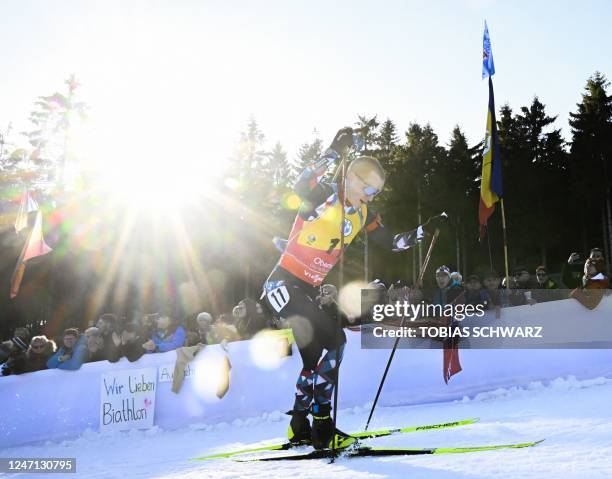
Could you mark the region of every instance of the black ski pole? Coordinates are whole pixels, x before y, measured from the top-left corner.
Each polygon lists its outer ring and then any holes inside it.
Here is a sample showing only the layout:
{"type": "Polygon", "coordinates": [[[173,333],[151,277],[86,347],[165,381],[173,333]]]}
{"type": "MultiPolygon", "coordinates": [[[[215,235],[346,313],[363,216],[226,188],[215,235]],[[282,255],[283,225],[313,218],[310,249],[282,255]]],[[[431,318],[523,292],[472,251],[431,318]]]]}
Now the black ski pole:
{"type": "MultiPolygon", "coordinates": [[[[388,373],[392,361],[399,343],[400,337],[399,334],[396,338],[383,375],[380,383],[364,430],[367,431],[375,409],[388,373]]],[[[425,271],[427,267],[435,244],[439,235],[439,229],[436,228],[433,236],[426,256],[423,263],[417,284],[422,285],[425,271]]],[[[400,325],[400,332],[405,325],[406,316],[403,316],[400,325]]]]}
{"type": "MultiPolygon", "coordinates": [[[[340,166],[340,177],[339,200],[341,207],[340,245],[339,285],[338,292],[340,294],[343,284],[344,278],[344,255],[343,257],[345,238],[344,230],[345,214],[345,200],[346,188],[345,184],[346,168],[346,153],[344,151],[340,166]]],[[[334,389],[333,408],[333,424],[332,447],[331,462],[334,462],[336,455],[336,434],[337,412],[339,381],[340,359],[340,349],[338,345],[342,323],[340,303],[338,300],[337,308],[336,354],[335,377],[336,384],[334,389]]]]}

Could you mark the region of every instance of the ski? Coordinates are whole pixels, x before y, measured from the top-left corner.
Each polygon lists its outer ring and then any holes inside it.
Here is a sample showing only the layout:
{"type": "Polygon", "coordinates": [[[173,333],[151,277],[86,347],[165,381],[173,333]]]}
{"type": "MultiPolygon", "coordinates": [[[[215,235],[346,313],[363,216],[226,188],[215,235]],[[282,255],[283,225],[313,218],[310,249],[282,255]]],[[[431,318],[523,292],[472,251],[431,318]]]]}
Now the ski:
{"type": "Polygon", "coordinates": [[[334,456],[346,458],[365,457],[396,456],[425,455],[442,454],[453,454],[479,452],[507,449],[515,449],[532,447],[544,441],[543,439],[538,441],[510,444],[467,447],[443,448],[380,448],[362,447],[337,451],[335,455],[331,449],[316,450],[305,454],[263,457],[248,459],[237,459],[235,460],[241,462],[264,461],[299,460],[334,458],[334,456]]]}
{"type": "MultiPolygon", "coordinates": [[[[477,417],[463,420],[444,423],[404,427],[406,428],[384,429],[373,431],[362,431],[346,436],[336,436],[336,448],[342,449],[354,444],[358,440],[363,440],[372,438],[383,437],[391,435],[422,431],[441,429],[445,429],[467,425],[474,424],[478,422],[481,418],[477,417]]],[[[219,453],[207,456],[194,458],[193,460],[207,460],[212,459],[227,458],[243,454],[258,452],[282,450],[287,450],[310,445],[310,441],[305,441],[298,443],[285,442],[284,443],[245,449],[229,452],[219,453]]]]}

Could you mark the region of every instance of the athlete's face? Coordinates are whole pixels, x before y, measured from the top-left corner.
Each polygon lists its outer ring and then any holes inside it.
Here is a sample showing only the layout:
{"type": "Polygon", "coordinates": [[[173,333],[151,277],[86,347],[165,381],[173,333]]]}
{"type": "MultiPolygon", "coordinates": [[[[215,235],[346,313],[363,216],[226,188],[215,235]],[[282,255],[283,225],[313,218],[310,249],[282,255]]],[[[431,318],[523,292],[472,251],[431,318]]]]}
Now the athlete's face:
{"type": "Polygon", "coordinates": [[[346,193],[348,202],[353,206],[356,207],[364,203],[370,202],[382,189],[384,185],[384,181],[375,171],[367,171],[363,172],[349,171],[347,175],[346,193]]]}

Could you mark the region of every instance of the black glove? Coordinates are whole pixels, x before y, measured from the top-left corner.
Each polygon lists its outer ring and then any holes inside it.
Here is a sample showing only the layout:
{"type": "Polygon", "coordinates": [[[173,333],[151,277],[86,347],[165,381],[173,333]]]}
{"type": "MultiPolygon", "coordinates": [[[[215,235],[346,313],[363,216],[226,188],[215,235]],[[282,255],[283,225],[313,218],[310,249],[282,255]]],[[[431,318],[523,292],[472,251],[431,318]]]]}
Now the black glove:
{"type": "Polygon", "coordinates": [[[446,223],[448,219],[448,215],[444,212],[436,216],[429,218],[427,222],[422,225],[422,227],[425,231],[425,232],[433,234],[434,230],[442,227],[446,223]]]}
{"type": "Polygon", "coordinates": [[[353,129],[350,127],[346,127],[339,130],[335,136],[330,146],[336,153],[340,154],[346,149],[353,146],[353,129]]]}

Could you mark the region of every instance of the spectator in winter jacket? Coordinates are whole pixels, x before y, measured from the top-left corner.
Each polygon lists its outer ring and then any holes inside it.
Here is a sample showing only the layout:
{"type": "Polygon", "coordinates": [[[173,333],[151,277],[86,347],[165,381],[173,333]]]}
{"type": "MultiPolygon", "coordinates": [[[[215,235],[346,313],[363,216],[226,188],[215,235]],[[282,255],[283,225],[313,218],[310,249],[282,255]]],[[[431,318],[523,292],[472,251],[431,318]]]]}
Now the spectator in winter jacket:
{"type": "Polygon", "coordinates": [[[485,288],[484,292],[485,296],[485,305],[487,309],[494,309],[496,314],[496,318],[500,318],[501,314],[502,298],[502,292],[500,289],[500,275],[493,271],[489,271],[483,278],[485,288]]]}
{"type": "Polygon", "coordinates": [[[453,272],[452,272],[450,276],[451,280],[451,285],[455,286],[459,286],[462,287],[463,285],[463,277],[461,273],[457,271],[453,272]]]}
{"type": "Polygon", "coordinates": [[[121,343],[119,347],[119,351],[120,357],[126,357],[131,362],[136,361],[145,354],[145,350],[142,345],[146,342],[139,335],[139,326],[130,323],[125,325],[121,334],[121,343]]]}
{"type": "Polygon", "coordinates": [[[502,282],[503,294],[509,306],[517,306],[529,304],[533,304],[536,302],[533,298],[531,292],[531,279],[529,271],[523,267],[519,267],[515,269],[513,276],[509,276],[510,287],[506,289],[506,277],[502,282]]]}
{"type": "Polygon", "coordinates": [[[241,339],[248,339],[255,335],[258,332],[270,326],[270,321],[268,316],[265,312],[260,303],[251,298],[245,298],[239,302],[237,306],[233,309],[232,313],[237,330],[240,335],[241,339]]]}
{"type": "Polygon", "coordinates": [[[465,284],[465,300],[466,304],[475,305],[486,305],[488,296],[485,291],[482,290],[482,285],[480,279],[477,275],[471,275],[467,277],[465,284]]]}
{"type": "Polygon", "coordinates": [[[594,309],[601,301],[606,290],[609,286],[609,278],[603,274],[605,267],[603,258],[597,260],[589,259],[585,262],[584,271],[584,275],[582,281],[582,287],[578,287],[571,291],[570,296],[580,302],[581,304],[589,309],[594,309]]]}
{"type": "Polygon", "coordinates": [[[87,357],[85,362],[92,362],[107,360],[104,348],[105,344],[104,342],[104,338],[99,328],[95,327],[89,327],[84,333],[86,340],[87,348],[88,352],[87,357]]]}
{"type": "Polygon", "coordinates": [[[167,352],[178,348],[184,346],[186,336],[185,329],[179,323],[175,316],[167,312],[163,312],[158,315],[156,322],[156,329],[151,339],[142,344],[147,353],[158,352],[167,352]]]}
{"type": "Polygon", "coordinates": [[[140,319],[138,323],[139,327],[138,336],[145,341],[151,339],[156,329],[156,320],[159,314],[156,313],[152,314],[146,314],[140,317],[140,319]]]}
{"type": "Polygon", "coordinates": [[[198,337],[198,341],[195,343],[207,344],[211,344],[213,341],[211,335],[212,326],[214,322],[213,318],[211,314],[207,312],[200,312],[196,318],[197,327],[195,331],[198,337]]]}
{"type": "Polygon", "coordinates": [[[30,340],[30,331],[26,328],[20,327],[15,329],[13,338],[0,344],[0,375],[4,376],[12,374],[20,374],[24,372],[27,355],[26,354],[30,340]]]}
{"type": "Polygon", "coordinates": [[[25,372],[32,372],[47,369],[47,362],[51,356],[56,352],[56,344],[45,336],[41,336],[34,336],[30,342],[30,346],[27,352],[27,357],[25,365],[25,372]]]}
{"type": "Polygon", "coordinates": [[[451,273],[448,267],[443,265],[436,270],[436,281],[438,288],[435,292],[432,301],[433,304],[441,305],[452,304],[456,302],[461,296],[460,303],[464,302],[463,296],[464,292],[463,288],[457,282],[457,272],[454,281],[451,277],[451,273]]]}
{"type": "Polygon", "coordinates": [[[240,340],[240,336],[233,321],[233,316],[230,314],[224,313],[219,315],[215,322],[213,323],[210,336],[212,341],[210,344],[229,342],[240,340]]]}
{"type": "Polygon", "coordinates": [[[199,344],[203,344],[204,345],[208,343],[202,343],[200,340],[198,333],[192,330],[187,330],[186,332],[185,347],[190,347],[195,346],[199,344]]]}
{"type": "Polygon", "coordinates": [[[64,331],[63,340],[63,346],[59,348],[56,352],[47,362],[47,367],[50,369],[78,370],[87,358],[87,341],[84,335],[80,335],[78,329],[74,328],[69,328],[64,331]]]}
{"type": "Polygon", "coordinates": [[[546,267],[542,265],[536,268],[536,282],[532,294],[534,299],[538,302],[543,302],[561,299],[557,292],[558,286],[548,275],[546,267]]]}
{"type": "MultiPolygon", "coordinates": [[[[465,294],[463,288],[451,279],[451,273],[448,267],[442,266],[436,270],[436,282],[439,288],[434,295],[433,303],[441,306],[452,305],[454,306],[465,303],[465,294]]],[[[443,376],[446,383],[455,374],[461,371],[461,367],[459,359],[458,339],[454,337],[443,341],[444,348],[443,365],[443,376]]],[[[452,325],[454,318],[450,315],[444,314],[443,319],[445,323],[443,326],[452,325]]]]}
{"type": "Polygon", "coordinates": [[[517,285],[518,289],[524,289],[522,290],[530,289],[532,286],[530,273],[528,269],[523,267],[517,267],[515,270],[514,275],[517,285]]]}
{"type": "MultiPolygon", "coordinates": [[[[582,283],[583,273],[585,265],[585,262],[579,253],[573,252],[569,257],[567,262],[563,264],[562,271],[562,280],[567,288],[572,289],[578,288],[582,283]]],[[[605,261],[602,249],[594,246],[590,251],[588,259],[605,261]]]]}
{"type": "Polygon", "coordinates": [[[101,315],[96,323],[96,326],[99,330],[104,341],[103,355],[105,359],[111,362],[115,362],[119,360],[120,354],[119,356],[120,335],[119,337],[120,328],[119,321],[116,315],[110,313],[106,313],[101,315]]]}

